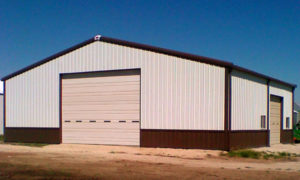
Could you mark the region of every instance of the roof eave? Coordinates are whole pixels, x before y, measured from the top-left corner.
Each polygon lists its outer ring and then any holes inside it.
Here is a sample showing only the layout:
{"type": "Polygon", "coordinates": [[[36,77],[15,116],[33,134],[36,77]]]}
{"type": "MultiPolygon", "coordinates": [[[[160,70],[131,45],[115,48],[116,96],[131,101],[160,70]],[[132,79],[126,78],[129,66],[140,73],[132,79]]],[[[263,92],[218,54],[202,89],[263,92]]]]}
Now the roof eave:
{"type": "Polygon", "coordinates": [[[98,35],[85,41],[55,54],[42,60],[37,62],[22,69],[6,76],[1,79],[3,81],[7,80],[13,77],[21,74],[29,70],[48,62],[59,57],[77,49],[87,45],[95,41],[100,41],[120,45],[128,47],[140,49],[155,52],[173,56],[182,58],[195,61],[219,66],[233,69],[248,73],[254,75],[261,77],[265,79],[283,84],[292,87],[294,90],[297,86],[297,85],[282,81],[265,75],[233,64],[233,63],[217,59],[201,56],[196,55],[182,52],[163,48],[152,46],[144,44],[127,41],[108,37],[98,35]]]}
{"type": "Polygon", "coordinates": [[[6,76],[1,79],[3,81],[7,80],[13,77],[21,74],[29,70],[41,65],[59,57],[77,49],[89,44],[95,41],[94,38],[91,38],[83,42],[73,46],[69,48],[59,52],[46,58],[35,63],[25,67],[17,71],[6,76]]]}

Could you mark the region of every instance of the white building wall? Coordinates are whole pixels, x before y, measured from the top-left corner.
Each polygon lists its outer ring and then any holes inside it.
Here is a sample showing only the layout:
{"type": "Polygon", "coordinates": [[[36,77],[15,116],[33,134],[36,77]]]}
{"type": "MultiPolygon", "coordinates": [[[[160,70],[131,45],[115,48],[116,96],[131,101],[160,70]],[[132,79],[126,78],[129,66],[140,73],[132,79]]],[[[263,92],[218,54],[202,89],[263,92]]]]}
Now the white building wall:
{"type": "Polygon", "coordinates": [[[235,70],[233,70],[232,73],[231,86],[232,84],[231,91],[231,95],[232,99],[231,104],[231,130],[261,130],[261,116],[264,115],[266,116],[266,126],[267,124],[267,81],[264,79],[235,70]]]}
{"type": "Polygon", "coordinates": [[[225,69],[222,67],[200,63],[180,58],[142,50],[97,41],[33,69],[23,73],[6,81],[6,93],[7,97],[6,110],[6,127],[59,127],[59,73],[124,69],[141,68],[141,129],[179,129],[224,130],[224,107],[225,69]]]}
{"type": "Polygon", "coordinates": [[[290,87],[285,86],[278,83],[272,82],[270,82],[270,95],[276,95],[282,97],[283,97],[283,121],[282,126],[283,124],[283,129],[292,129],[292,111],[293,113],[292,106],[292,99],[293,97],[292,92],[292,88],[290,87]],[[286,128],[286,118],[289,117],[290,119],[290,127],[288,128],[286,128]]]}
{"type": "Polygon", "coordinates": [[[3,135],[4,124],[3,113],[3,105],[4,97],[1,93],[0,95],[0,135],[3,135]]]}
{"type": "Polygon", "coordinates": [[[3,93],[3,83],[4,82],[0,81],[0,94],[3,93]]]}

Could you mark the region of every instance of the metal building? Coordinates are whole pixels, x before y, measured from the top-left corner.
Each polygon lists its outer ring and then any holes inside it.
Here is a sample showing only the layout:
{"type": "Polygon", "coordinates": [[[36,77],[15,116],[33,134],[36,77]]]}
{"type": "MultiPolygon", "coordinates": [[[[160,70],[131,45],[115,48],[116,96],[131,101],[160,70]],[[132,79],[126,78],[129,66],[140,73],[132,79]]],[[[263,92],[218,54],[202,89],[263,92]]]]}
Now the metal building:
{"type": "Polygon", "coordinates": [[[73,143],[96,144],[131,145],[146,147],[198,148],[229,150],[235,148],[266,146],[278,143],[292,143],[292,116],[295,85],[266,76],[224,61],[151,46],[97,35],[90,39],[9,75],[3,78],[5,99],[5,141],[41,142],[46,143],[73,143]]]}

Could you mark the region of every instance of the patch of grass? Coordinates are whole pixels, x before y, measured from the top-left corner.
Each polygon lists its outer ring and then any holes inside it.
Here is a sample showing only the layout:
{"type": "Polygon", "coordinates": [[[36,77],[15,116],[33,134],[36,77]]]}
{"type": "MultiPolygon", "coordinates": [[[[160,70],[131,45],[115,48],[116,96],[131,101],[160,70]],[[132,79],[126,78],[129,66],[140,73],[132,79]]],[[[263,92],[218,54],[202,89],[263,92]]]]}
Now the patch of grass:
{"type": "Polygon", "coordinates": [[[9,143],[7,144],[16,145],[22,146],[37,147],[43,147],[48,145],[50,144],[38,143],[26,143],[16,142],[14,143],[9,143]]]}
{"type": "Polygon", "coordinates": [[[237,157],[250,158],[257,159],[261,157],[261,152],[254,151],[252,150],[246,150],[248,149],[244,150],[230,151],[228,153],[229,158],[230,157],[237,157]]]}
{"type": "MultiPolygon", "coordinates": [[[[43,147],[48,145],[50,144],[40,143],[29,143],[15,142],[8,142],[4,144],[17,145],[22,146],[37,147],[43,147]]],[[[4,136],[2,135],[0,135],[0,143],[4,143],[4,136]]]]}
{"type": "Polygon", "coordinates": [[[261,159],[267,159],[265,160],[272,159],[290,159],[294,157],[299,157],[299,154],[284,152],[273,152],[267,151],[269,152],[261,151],[256,151],[248,149],[244,149],[240,150],[235,150],[227,152],[228,153],[222,152],[221,151],[220,156],[238,157],[244,158],[261,159]]]}
{"type": "Polygon", "coordinates": [[[111,151],[108,153],[115,154],[126,154],[126,152],[120,151],[111,151]]]}

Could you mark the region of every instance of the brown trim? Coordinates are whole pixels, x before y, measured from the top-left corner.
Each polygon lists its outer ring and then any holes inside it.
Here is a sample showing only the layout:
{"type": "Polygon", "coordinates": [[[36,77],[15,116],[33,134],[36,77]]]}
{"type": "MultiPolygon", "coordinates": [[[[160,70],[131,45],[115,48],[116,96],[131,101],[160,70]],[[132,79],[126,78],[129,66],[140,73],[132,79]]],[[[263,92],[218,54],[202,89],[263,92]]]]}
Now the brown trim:
{"type": "Polygon", "coordinates": [[[2,78],[1,80],[4,81],[9,79],[13,77],[23,73],[29,70],[39,66],[57,58],[61,56],[71,52],[82,47],[87,45],[95,41],[94,38],[91,38],[87,40],[71,47],[57,53],[48,57],[33,64],[19,70],[2,78]]]}
{"type": "Polygon", "coordinates": [[[297,87],[297,85],[286,82],[272,77],[256,72],[249,69],[245,68],[235,65],[233,65],[233,69],[240,71],[245,72],[249,74],[263,78],[267,80],[273,81],[287,86],[293,87],[297,87]]]}
{"type": "Polygon", "coordinates": [[[224,109],[225,111],[224,116],[225,114],[224,121],[224,128],[226,139],[226,150],[230,150],[230,140],[231,122],[231,70],[228,68],[226,68],[225,71],[225,99],[224,103],[225,105],[224,109]]]}
{"type": "Polygon", "coordinates": [[[152,46],[144,44],[127,41],[113,38],[102,36],[101,35],[100,41],[108,43],[120,45],[133,48],[159,53],[173,56],[186,59],[193,60],[198,62],[216,65],[224,67],[230,67],[233,65],[232,63],[216,59],[202,56],[177,51],[163,48],[152,46]]]}
{"type": "Polygon", "coordinates": [[[6,135],[5,131],[6,125],[6,81],[4,81],[3,85],[4,95],[3,110],[3,128],[4,140],[5,142],[6,135]]]}
{"type": "Polygon", "coordinates": [[[34,143],[40,143],[59,144],[60,142],[60,132],[59,128],[20,128],[6,127],[5,130],[5,142],[15,142],[34,143]]]}
{"type": "Polygon", "coordinates": [[[267,146],[268,131],[266,130],[234,130],[236,131],[231,131],[230,136],[231,141],[231,145],[230,148],[233,149],[249,148],[256,147],[260,147],[267,146]]]}
{"type": "Polygon", "coordinates": [[[177,148],[200,149],[212,149],[227,150],[226,143],[225,131],[202,130],[169,130],[163,129],[165,130],[159,129],[141,129],[141,147],[149,147],[172,148],[177,148]]]}
{"type": "Polygon", "coordinates": [[[60,133],[59,131],[60,135],[60,143],[62,143],[62,76],[63,75],[59,74],[59,127],[60,133]]]}
{"type": "Polygon", "coordinates": [[[107,76],[111,76],[113,74],[108,74],[110,73],[114,73],[113,75],[120,75],[124,74],[128,75],[128,71],[133,71],[135,75],[139,75],[138,71],[141,71],[141,68],[131,68],[129,69],[121,69],[107,70],[91,71],[74,72],[68,73],[60,73],[61,76],[64,76],[64,78],[69,75],[82,75],[82,76],[91,74],[96,73],[107,73],[107,76]],[[117,72],[120,74],[115,74],[117,72]]]}
{"type": "MultiPolygon", "coordinates": [[[[101,36],[100,41],[119,45],[150,51],[169,55],[182,58],[191,60],[203,63],[211,64],[223,67],[228,67],[241,71],[270,80],[289,86],[294,87],[298,87],[294,84],[292,84],[258,73],[251,70],[234,65],[233,63],[220,60],[196,55],[177,51],[172,50],[143,44],[127,41],[122,40],[108,37],[101,36]]],[[[91,38],[79,44],[67,49],[60,52],[38,62],[24,68],[18,71],[8,75],[2,78],[2,81],[4,81],[23,73],[31,69],[41,65],[61,56],[91,43],[95,41],[99,41],[99,38],[91,38]]]]}
{"type": "Polygon", "coordinates": [[[291,129],[287,129],[289,130],[282,130],[280,134],[280,143],[287,144],[289,143],[293,143],[293,130],[291,129]]]}
{"type": "Polygon", "coordinates": [[[228,91],[229,79],[228,77],[229,71],[227,67],[225,70],[225,96],[224,107],[225,105],[224,109],[225,113],[224,114],[224,126],[226,145],[226,150],[229,150],[230,148],[229,143],[228,126],[228,116],[229,118],[228,113],[229,113],[228,110],[228,99],[229,101],[228,96],[228,91]]]}
{"type": "Polygon", "coordinates": [[[270,105],[270,85],[269,87],[270,80],[268,80],[267,83],[267,132],[268,130],[267,139],[267,146],[270,146],[270,130],[269,125],[270,117],[269,119],[270,113],[270,109],[269,111],[270,105]]]}
{"type": "Polygon", "coordinates": [[[261,132],[265,132],[268,130],[263,129],[259,129],[257,130],[233,130],[230,132],[235,133],[240,133],[244,132],[253,133],[261,132]]]}

